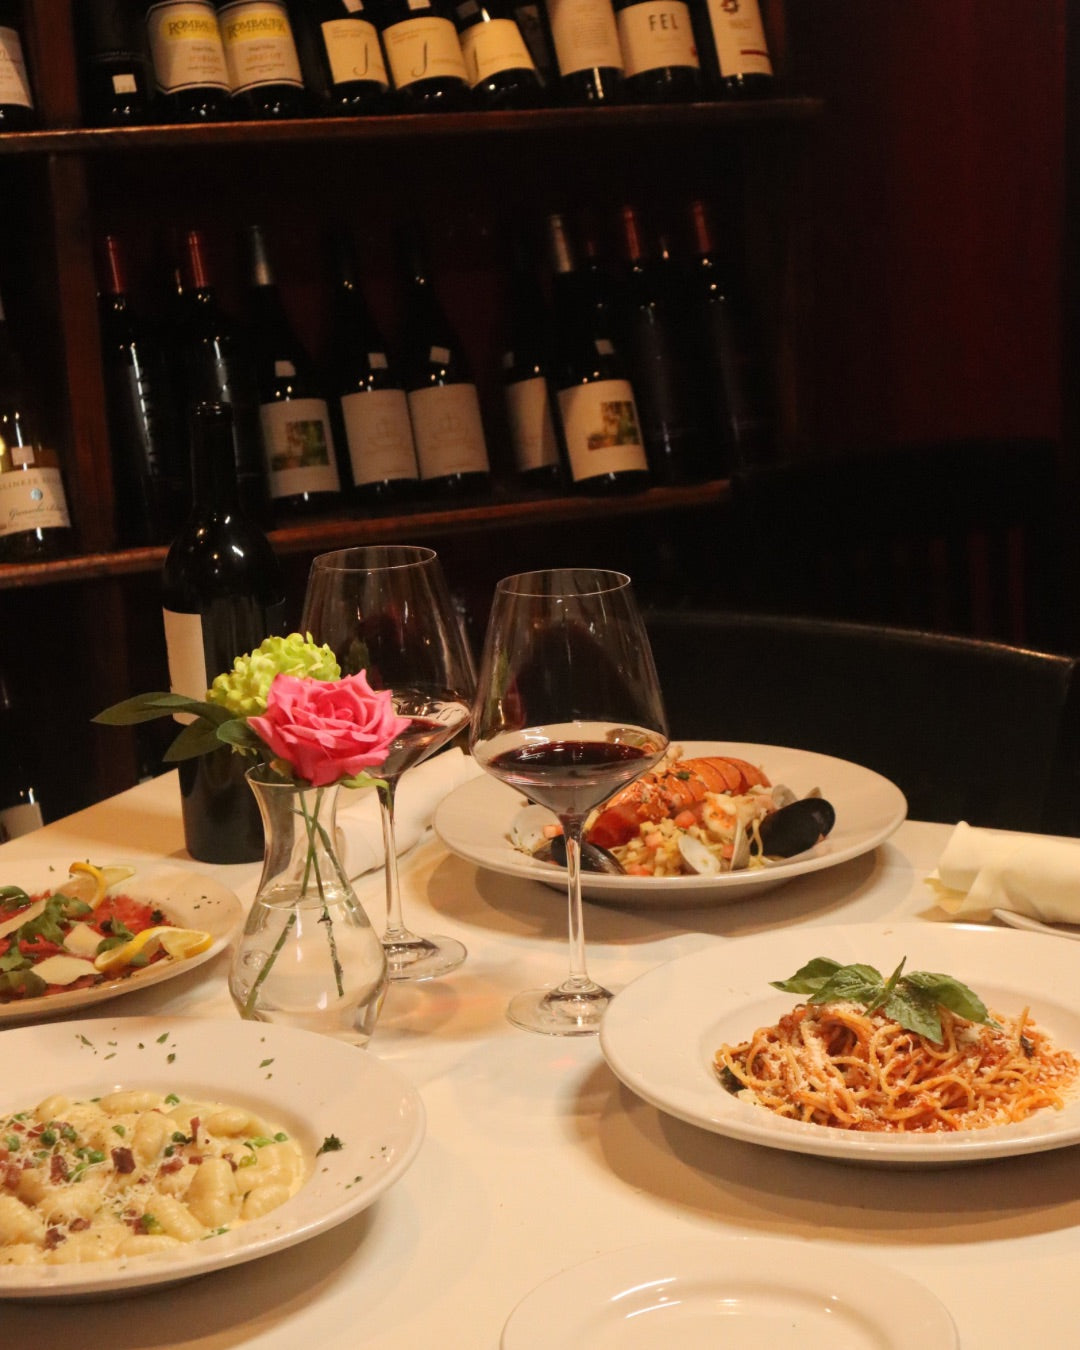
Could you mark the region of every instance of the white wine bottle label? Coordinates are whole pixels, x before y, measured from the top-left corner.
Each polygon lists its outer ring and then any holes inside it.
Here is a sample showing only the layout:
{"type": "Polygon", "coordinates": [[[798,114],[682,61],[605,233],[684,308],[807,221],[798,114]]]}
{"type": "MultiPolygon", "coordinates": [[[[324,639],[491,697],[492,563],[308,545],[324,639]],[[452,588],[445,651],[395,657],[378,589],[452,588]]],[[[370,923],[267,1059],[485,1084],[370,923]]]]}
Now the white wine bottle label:
{"type": "Polygon", "coordinates": [[[547,382],[544,377],[538,376],[509,384],[505,390],[506,406],[515,465],[519,473],[558,464],[558,447],[547,382]]]}
{"type": "Polygon", "coordinates": [[[682,0],[646,0],[619,11],[618,30],[625,63],[625,73],[629,77],[651,70],[667,67],[686,67],[701,68],[688,7],[682,0]]]}
{"type": "Polygon", "coordinates": [[[434,78],[451,77],[467,82],[468,75],[456,29],[450,20],[431,14],[422,17],[404,20],[387,28],[383,34],[386,55],[394,87],[400,89],[417,82],[434,78]]]}
{"type": "Polygon", "coordinates": [[[16,30],[8,27],[0,27],[0,103],[30,108],[34,107],[20,36],[16,30]]]}
{"type": "Polygon", "coordinates": [[[470,84],[475,86],[500,71],[525,69],[535,70],[535,66],[516,22],[508,19],[497,19],[489,22],[472,25],[462,31],[460,39],[470,84]]]}
{"type": "Polygon", "coordinates": [[[335,85],[358,81],[377,82],[385,90],[390,86],[376,28],[370,21],[358,18],[343,18],[322,22],[321,29],[332,80],[335,85]]]}
{"type": "MultiPolygon", "coordinates": [[[[201,700],[205,698],[209,686],[201,615],[174,611],[163,607],[163,622],[166,645],[170,692],[201,700]]],[[[185,724],[194,720],[193,713],[174,714],[174,721],[185,724]]]]}
{"type": "Polygon", "coordinates": [[[282,84],[303,89],[303,78],[286,6],[276,0],[237,0],[222,7],[218,13],[232,94],[237,94],[268,84],[282,84]]]}
{"type": "Polygon", "coordinates": [[[425,480],[458,474],[490,471],[476,386],[466,382],[416,390],[409,393],[408,402],[421,478],[425,480]]]}
{"type": "Polygon", "coordinates": [[[706,0],[721,76],[758,74],[772,76],[773,70],[759,8],[758,0],[706,0]]]}
{"type": "Polygon", "coordinates": [[[227,65],[216,13],[210,0],[165,0],[151,6],[146,13],[147,31],[157,87],[162,93],[169,94],[193,87],[213,87],[228,92],[230,85],[227,65]]]}
{"type": "Polygon", "coordinates": [[[623,69],[623,59],[611,0],[549,0],[548,15],[560,73],[565,76],[580,70],[603,68],[623,69]]]}
{"type": "Polygon", "coordinates": [[[601,380],[559,391],[558,400],[572,477],[575,482],[612,473],[648,470],[638,414],[631,385],[627,380],[601,380]]]}
{"type": "Polygon", "coordinates": [[[0,472],[0,536],[45,528],[65,528],[71,525],[59,469],[42,466],[0,472]]]}
{"type": "Polygon", "coordinates": [[[340,484],[327,405],[322,399],[294,399],[260,404],[260,416],[271,494],[275,498],[322,492],[339,492],[340,484]]]}
{"type": "Polygon", "coordinates": [[[347,443],[354,483],[358,486],[370,483],[404,479],[417,480],[418,471],[407,397],[402,390],[387,389],[353,393],[342,397],[341,402],[347,443]]]}
{"type": "Polygon", "coordinates": [[[27,834],[41,827],[44,823],[40,805],[36,802],[28,802],[0,809],[0,843],[6,842],[17,837],[27,834]]]}

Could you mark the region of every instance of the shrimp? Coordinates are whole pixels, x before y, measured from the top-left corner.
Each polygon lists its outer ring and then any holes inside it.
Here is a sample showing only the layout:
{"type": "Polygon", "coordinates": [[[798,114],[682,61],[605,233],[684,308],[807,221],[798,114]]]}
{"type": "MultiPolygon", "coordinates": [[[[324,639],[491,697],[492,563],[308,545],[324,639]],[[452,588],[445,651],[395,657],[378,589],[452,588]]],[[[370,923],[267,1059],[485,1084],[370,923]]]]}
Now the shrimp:
{"type": "Polygon", "coordinates": [[[744,760],[732,757],[708,757],[675,760],[646,773],[623,789],[604,807],[585,834],[589,842],[608,849],[624,844],[636,835],[642,822],[657,822],[690,811],[698,820],[707,793],[743,794],[753,786],[771,787],[769,780],[758,767],[744,760]]]}

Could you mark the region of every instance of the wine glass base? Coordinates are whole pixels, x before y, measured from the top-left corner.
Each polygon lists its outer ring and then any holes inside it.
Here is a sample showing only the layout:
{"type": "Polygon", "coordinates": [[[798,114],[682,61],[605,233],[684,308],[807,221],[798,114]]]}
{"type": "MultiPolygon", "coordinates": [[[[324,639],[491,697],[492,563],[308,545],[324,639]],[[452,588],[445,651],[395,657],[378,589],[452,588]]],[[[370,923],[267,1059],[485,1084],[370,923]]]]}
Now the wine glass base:
{"type": "Polygon", "coordinates": [[[513,997],[507,1008],[507,1017],[514,1025],[540,1034],[565,1036],[594,1034],[598,1031],[605,1011],[614,994],[601,986],[595,984],[588,990],[568,990],[564,988],[544,988],[524,991],[513,997]]]}
{"type": "Polygon", "coordinates": [[[459,967],[466,959],[467,951],[463,944],[452,938],[441,936],[426,938],[409,936],[401,939],[383,938],[383,948],[386,956],[388,978],[392,981],[422,981],[438,977],[459,967]]]}

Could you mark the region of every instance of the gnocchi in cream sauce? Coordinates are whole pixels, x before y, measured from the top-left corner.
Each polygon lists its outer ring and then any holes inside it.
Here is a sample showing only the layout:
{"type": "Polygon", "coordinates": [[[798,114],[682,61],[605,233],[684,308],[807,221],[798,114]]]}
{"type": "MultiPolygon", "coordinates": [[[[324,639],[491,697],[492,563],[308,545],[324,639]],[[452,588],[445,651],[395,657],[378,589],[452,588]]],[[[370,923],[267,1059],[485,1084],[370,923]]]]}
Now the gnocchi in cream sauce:
{"type": "Polygon", "coordinates": [[[53,1095],[32,1108],[0,1118],[0,1264],[66,1264],[138,1256],[210,1237],[267,1214],[299,1190],[308,1169],[301,1146],[284,1130],[244,1108],[140,1090],[126,1090],[84,1101],[53,1095]]]}

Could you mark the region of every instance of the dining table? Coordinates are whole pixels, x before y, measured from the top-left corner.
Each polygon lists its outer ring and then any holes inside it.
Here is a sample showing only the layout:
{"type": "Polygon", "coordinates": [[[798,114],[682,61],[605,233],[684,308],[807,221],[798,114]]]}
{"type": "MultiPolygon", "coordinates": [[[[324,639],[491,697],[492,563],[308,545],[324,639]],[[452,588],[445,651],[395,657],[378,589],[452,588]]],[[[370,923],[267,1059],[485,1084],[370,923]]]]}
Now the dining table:
{"type": "MultiPolygon", "coordinates": [[[[477,867],[450,851],[429,828],[399,862],[410,926],[456,936],[469,950],[464,966],[440,979],[391,984],[371,1043],[355,1054],[376,1056],[415,1086],[424,1104],[427,1131],[415,1162],[376,1202],[338,1226],[280,1251],[184,1282],[94,1299],[0,1301],[0,1345],[65,1350],[82,1343],[117,1350],[223,1350],[240,1346],[274,1350],[497,1350],[506,1319],[525,1296],[550,1277],[601,1254],[670,1240],[781,1239],[836,1265],[871,1261],[918,1282],[945,1304],[964,1350],[1003,1350],[1069,1343],[1080,1321],[1080,1150],[1071,1147],[953,1167],[860,1166],[721,1136],[649,1105],[614,1076],[596,1035],[550,1037],[517,1029],[506,1018],[507,999],[525,986],[557,982],[566,971],[566,897],[546,884],[477,867]]],[[[863,855],[773,887],[681,908],[587,902],[585,926],[590,973],[616,991],[665,962],[753,935],[805,928],[809,958],[816,926],[949,921],[926,882],[950,835],[951,825],[906,819],[890,837],[863,855]]],[[[217,878],[249,906],[259,881],[259,864],[215,865],[193,861],[184,849],[176,774],[166,773],[0,846],[0,866],[24,861],[169,862],[217,878]]],[[[67,1015],[68,1019],[129,1017],[238,1019],[227,985],[229,954],[153,986],[67,1015]]],[[[357,894],[377,929],[384,915],[382,874],[375,868],[356,881],[357,894]]],[[[0,1031],[0,1071],[9,1090],[16,1067],[4,1058],[11,1025],[0,1031]]],[[[313,1060],[324,1039],[311,1033],[313,1060]]]]}

